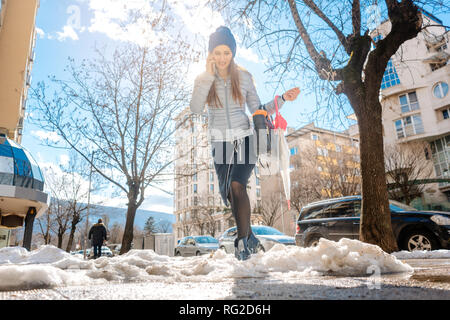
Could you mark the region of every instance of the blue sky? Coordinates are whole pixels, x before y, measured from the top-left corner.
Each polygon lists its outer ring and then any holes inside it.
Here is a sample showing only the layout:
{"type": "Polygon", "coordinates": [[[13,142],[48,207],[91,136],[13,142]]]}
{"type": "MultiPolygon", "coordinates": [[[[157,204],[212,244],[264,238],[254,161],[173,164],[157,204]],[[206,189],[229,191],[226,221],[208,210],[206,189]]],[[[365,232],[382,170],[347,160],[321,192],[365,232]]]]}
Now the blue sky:
{"type": "MultiPolygon", "coordinates": [[[[64,70],[70,57],[78,61],[95,57],[94,46],[103,46],[114,47],[125,39],[132,41],[140,41],[143,36],[136,33],[143,25],[132,25],[126,31],[118,29],[118,24],[127,12],[123,6],[125,2],[130,7],[141,6],[146,0],[41,0],[36,20],[36,25],[38,33],[35,51],[36,55],[32,73],[32,86],[36,85],[38,81],[45,81],[49,84],[48,76],[55,76],[60,79],[67,78],[68,74],[64,70]]],[[[170,3],[179,23],[189,32],[198,36],[201,40],[197,42],[198,46],[206,51],[206,39],[211,32],[224,23],[221,15],[202,6],[195,8],[192,3],[202,3],[207,0],[198,0],[186,2],[170,0],[170,3]]],[[[25,122],[22,145],[32,153],[38,162],[44,165],[64,163],[68,161],[68,153],[62,150],[49,148],[42,144],[42,137],[51,137],[56,138],[52,133],[43,131],[31,123],[28,118],[25,122]]],[[[262,102],[266,102],[273,98],[274,89],[264,83],[270,78],[264,73],[265,67],[263,61],[256,53],[254,49],[249,50],[240,44],[238,38],[238,45],[236,61],[252,73],[262,102]]],[[[300,113],[313,110],[315,99],[302,93],[296,101],[285,104],[281,112],[288,121],[288,125],[297,128],[310,122],[300,113]]],[[[157,190],[152,190],[153,196],[142,205],[142,209],[172,213],[173,198],[157,190]]],[[[195,76],[204,70],[204,61],[197,65],[193,65],[191,75],[186,81],[192,82],[195,76]]],[[[127,202],[125,198],[116,198],[108,204],[123,207],[127,202]]],[[[303,83],[283,83],[286,89],[295,86],[302,88],[303,83]]],[[[172,184],[166,184],[166,189],[172,191],[172,184]]],[[[439,17],[445,21],[448,16],[439,17]]],[[[98,195],[99,199],[104,195],[98,195]]]]}
{"type": "MultiPolygon", "coordinates": [[[[35,50],[36,56],[32,72],[32,87],[40,81],[45,81],[49,85],[48,76],[54,76],[60,79],[68,78],[68,74],[64,70],[70,57],[78,61],[95,57],[94,46],[104,46],[113,47],[121,42],[122,38],[129,38],[126,34],[112,33],[113,23],[120,19],[120,8],[113,8],[114,0],[41,0],[40,6],[36,19],[36,25],[38,32],[35,50]],[[113,18],[108,19],[108,15],[113,18]]],[[[24,135],[22,142],[23,146],[31,152],[39,163],[46,167],[52,164],[66,163],[70,156],[66,151],[45,146],[42,142],[42,138],[49,138],[58,139],[54,133],[44,131],[35,126],[28,117],[25,121],[24,135]]],[[[249,50],[243,47],[239,47],[236,59],[237,63],[243,66],[253,74],[262,101],[266,102],[272,99],[273,90],[266,87],[264,83],[267,78],[263,73],[264,68],[255,51],[249,50]]],[[[219,16],[211,21],[211,12],[205,11],[196,12],[195,26],[194,21],[186,21],[190,17],[180,16],[180,23],[189,24],[192,28],[191,32],[199,32],[205,39],[218,26],[224,23],[219,16]]],[[[152,197],[142,205],[143,209],[172,213],[173,198],[168,195],[156,190],[152,190],[152,197]]],[[[299,118],[296,111],[305,106],[300,97],[295,103],[286,104],[283,110],[283,115],[289,119],[299,118]]],[[[193,66],[192,77],[186,80],[192,82],[196,74],[203,71],[204,61],[197,66],[193,66]]],[[[125,206],[127,200],[123,197],[114,199],[113,205],[120,206],[125,206]]],[[[288,124],[297,128],[301,123],[290,120],[288,124]]],[[[199,42],[198,45],[206,49],[206,42],[199,42]]],[[[172,191],[172,184],[167,184],[165,189],[172,191]]],[[[136,0],[139,4],[142,0],[136,0]]]]}

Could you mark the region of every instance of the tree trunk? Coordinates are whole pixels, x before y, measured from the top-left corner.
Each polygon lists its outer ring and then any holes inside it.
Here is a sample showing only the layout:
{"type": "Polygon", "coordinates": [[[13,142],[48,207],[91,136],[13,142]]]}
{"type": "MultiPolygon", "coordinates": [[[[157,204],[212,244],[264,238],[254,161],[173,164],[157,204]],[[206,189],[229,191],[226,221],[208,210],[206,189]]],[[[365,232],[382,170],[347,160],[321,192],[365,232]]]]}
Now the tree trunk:
{"type": "Polygon", "coordinates": [[[63,235],[63,233],[58,233],[58,242],[57,247],[61,249],[62,249],[63,235]]]}
{"type": "Polygon", "coordinates": [[[48,231],[44,237],[44,244],[46,245],[50,244],[51,240],[51,236],[49,232],[48,231]]]}
{"type": "Polygon", "coordinates": [[[31,246],[33,229],[34,222],[36,214],[36,210],[34,207],[30,207],[27,213],[25,220],[25,227],[23,241],[23,247],[27,249],[29,251],[31,250],[31,246]]]}
{"type": "Polygon", "coordinates": [[[129,201],[128,205],[126,223],[122,241],[122,245],[121,247],[120,254],[124,254],[130,250],[134,235],[133,234],[133,229],[136,212],[138,207],[136,204],[135,198],[133,202],[133,200],[129,201]]]}
{"type": "Polygon", "coordinates": [[[76,229],[76,225],[72,225],[71,230],[69,236],[68,243],[66,248],[66,252],[70,252],[71,248],[72,248],[74,236],[76,229]]]}
{"type": "Polygon", "coordinates": [[[365,242],[378,245],[386,252],[390,253],[398,250],[396,240],[393,233],[391,221],[391,214],[389,208],[384,161],[383,134],[382,123],[382,108],[378,100],[378,95],[371,94],[366,93],[364,101],[361,99],[359,107],[355,109],[358,120],[360,135],[360,150],[362,181],[362,203],[360,225],[360,239],[365,242]]]}

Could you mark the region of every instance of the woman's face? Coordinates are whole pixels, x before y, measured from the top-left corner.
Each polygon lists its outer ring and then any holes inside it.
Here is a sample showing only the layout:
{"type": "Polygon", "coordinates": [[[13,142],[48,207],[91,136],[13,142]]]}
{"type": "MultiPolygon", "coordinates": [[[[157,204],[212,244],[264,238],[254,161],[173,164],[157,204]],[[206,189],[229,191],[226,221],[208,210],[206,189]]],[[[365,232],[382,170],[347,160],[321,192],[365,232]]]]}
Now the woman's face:
{"type": "Polygon", "coordinates": [[[220,45],[216,47],[215,47],[213,51],[213,56],[215,60],[216,67],[220,70],[225,71],[226,69],[227,71],[232,59],[233,58],[231,49],[228,46],[224,45],[220,45]]]}

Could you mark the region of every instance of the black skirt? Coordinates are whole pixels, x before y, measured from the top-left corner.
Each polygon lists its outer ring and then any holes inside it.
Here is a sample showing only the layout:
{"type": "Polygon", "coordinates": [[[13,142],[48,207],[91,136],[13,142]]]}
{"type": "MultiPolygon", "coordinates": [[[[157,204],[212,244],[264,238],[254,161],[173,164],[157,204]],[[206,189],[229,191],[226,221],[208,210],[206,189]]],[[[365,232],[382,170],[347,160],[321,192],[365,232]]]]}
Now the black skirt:
{"type": "Polygon", "coordinates": [[[228,196],[231,184],[232,181],[236,181],[246,187],[249,179],[256,164],[257,158],[254,148],[254,136],[253,135],[245,137],[241,140],[237,140],[232,142],[212,142],[212,154],[214,161],[215,168],[218,179],[220,192],[223,201],[226,206],[229,206],[228,200],[227,196],[228,196]]]}

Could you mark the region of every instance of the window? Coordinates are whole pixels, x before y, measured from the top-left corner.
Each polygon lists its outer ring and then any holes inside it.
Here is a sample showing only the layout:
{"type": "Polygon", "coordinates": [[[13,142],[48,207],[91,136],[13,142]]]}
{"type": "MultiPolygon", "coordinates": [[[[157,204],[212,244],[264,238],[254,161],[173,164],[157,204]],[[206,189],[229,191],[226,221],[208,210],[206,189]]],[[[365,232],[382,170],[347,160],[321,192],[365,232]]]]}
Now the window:
{"type": "Polygon", "coordinates": [[[335,145],[336,152],[342,152],[342,149],[340,145],[335,145]]]}
{"type": "Polygon", "coordinates": [[[450,117],[450,108],[448,108],[443,110],[442,109],[443,119],[449,119],[450,117]]]}
{"type": "Polygon", "coordinates": [[[322,156],[326,156],[324,157],[328,156],[328,150],[325,148],[317,148],[317,151],[318,155],[322,156]]]}
{"type": "MultiPolygon", "coordinates": [[[[401,83],[400,82],[398,75],[394,66],[393,67],[392,59],[390,59],[387,64],[382,80],[381,87],[382,90],[401,83]]],[[[383,39],[383,35],[379,34],[373,38],[373,42],[377,44],[378,41],[383,39]]],[[[372,50],[375,49],[375,46],[372,42],[372,50]]]]}
{"type": "Polygon", "coordinates": [[[192,205],[197,206],[198,204],[198,199],[195,195],[194,199],[193,203],[195,203],[192,205]]]}
{"type": "Polygon", "coordinates": [[[398,75],[394,66],[393,67],[392,59],[390,59],[387,64],[382,80],[381,87],[382,90],[390,87],[393,86],[400,84],[400,81],[398,75]]]}
{"type": "Polygon", "coordinates": [[[447,44],[444,44],[440,46],[435,49],[437,52],[442,52],[446,50],[447,48],[447,44]]]}
{"type": "Polygon", "coordinates": [[[260,185],[260,181],[258,177],[256,177],[255,180],[256,185],[259,186],[260,185]]]}
{"type": "Polygon", "coordinates": [[[434,71],[439,69],[447,65],[447,63],[445,60],[444,62],[436,63],[430,63],[431,72],[432,71],[434,71]]]}
{"type": "Polygon", "coordinates": [[[212,172],[210,172],[209,176],[209,180],[210,182],[214,182],[214,173],[212,172]]]}
{"type": "Polygon", "coordinates": [[[327,213],[330,218],[347,217],[351,217],[355,216],[353,201],[348,201],[346,202],[342,202],[329,207],[327,211],[329,211],[327,213]]]}
{"type": "Polygon", "coordinates": [[[416,114],[416,115],[409,116],[395,121],[395,125],[398,139],[418,134],[424,133],[424,129],[422,121],[420,114],[416,114]]]}
{"type": "Polygon", "coordinates": [[[322,205],[318,206],[306,209],[302,209],[299,220],[308,220],[325,218],[329,217],[326,214],[326,210],[328,206],[329,205],[322,205]]]}
{"type": "Polygon", "coordinates": [[[214,184],[210,184],[210,188],[209,189],[211,193],[214,193],[214,184]]]}
{"type": "MultiPolygon", "coordinates": [[[[432,154],[432,158],[435,169],[437,179],[438,178],[446,178],[450,177],[450,134],[444,137],[431,142],[430,145],[432,154]]],[[[449,183],[439,183],[439,187],[443,187],[449,185],[449,183]]]]}
{"type": "Polygon", "coordinates": [[[416,92],[410,92],[410,93],[403,95],[399,96],[400,103],[401,107],[401,112],[404,113],[416,110],[420,109],[419,108],[419,104],[417,98],[416,92]]]}
{"type": "Polygon", "coordinates": [[[261,197],[261,192],[260,188],[256,188],[256,195],[258,198],[261,197]]]}
{"type": "Polygon", "coordinates": [[[312,134],[311,136],[312,140],[316,140],[315,141],[319,140],[319,136],[315,134],[312,134]]]}
{"type": "Polygon", "coordinates": [[[449,88],[447,83],[443,82],[439,82],[434,86],[433,91],[433,93],[435,97],[439,98],[443,98],[447,95],[448,91],[449,88]]]}
{"type": "Polygon", "coordinates": [[[298,148],[296,147],[294,147],[290,149],[290,154],[292,155],[296,155],[298,152],[298,148]]]}

